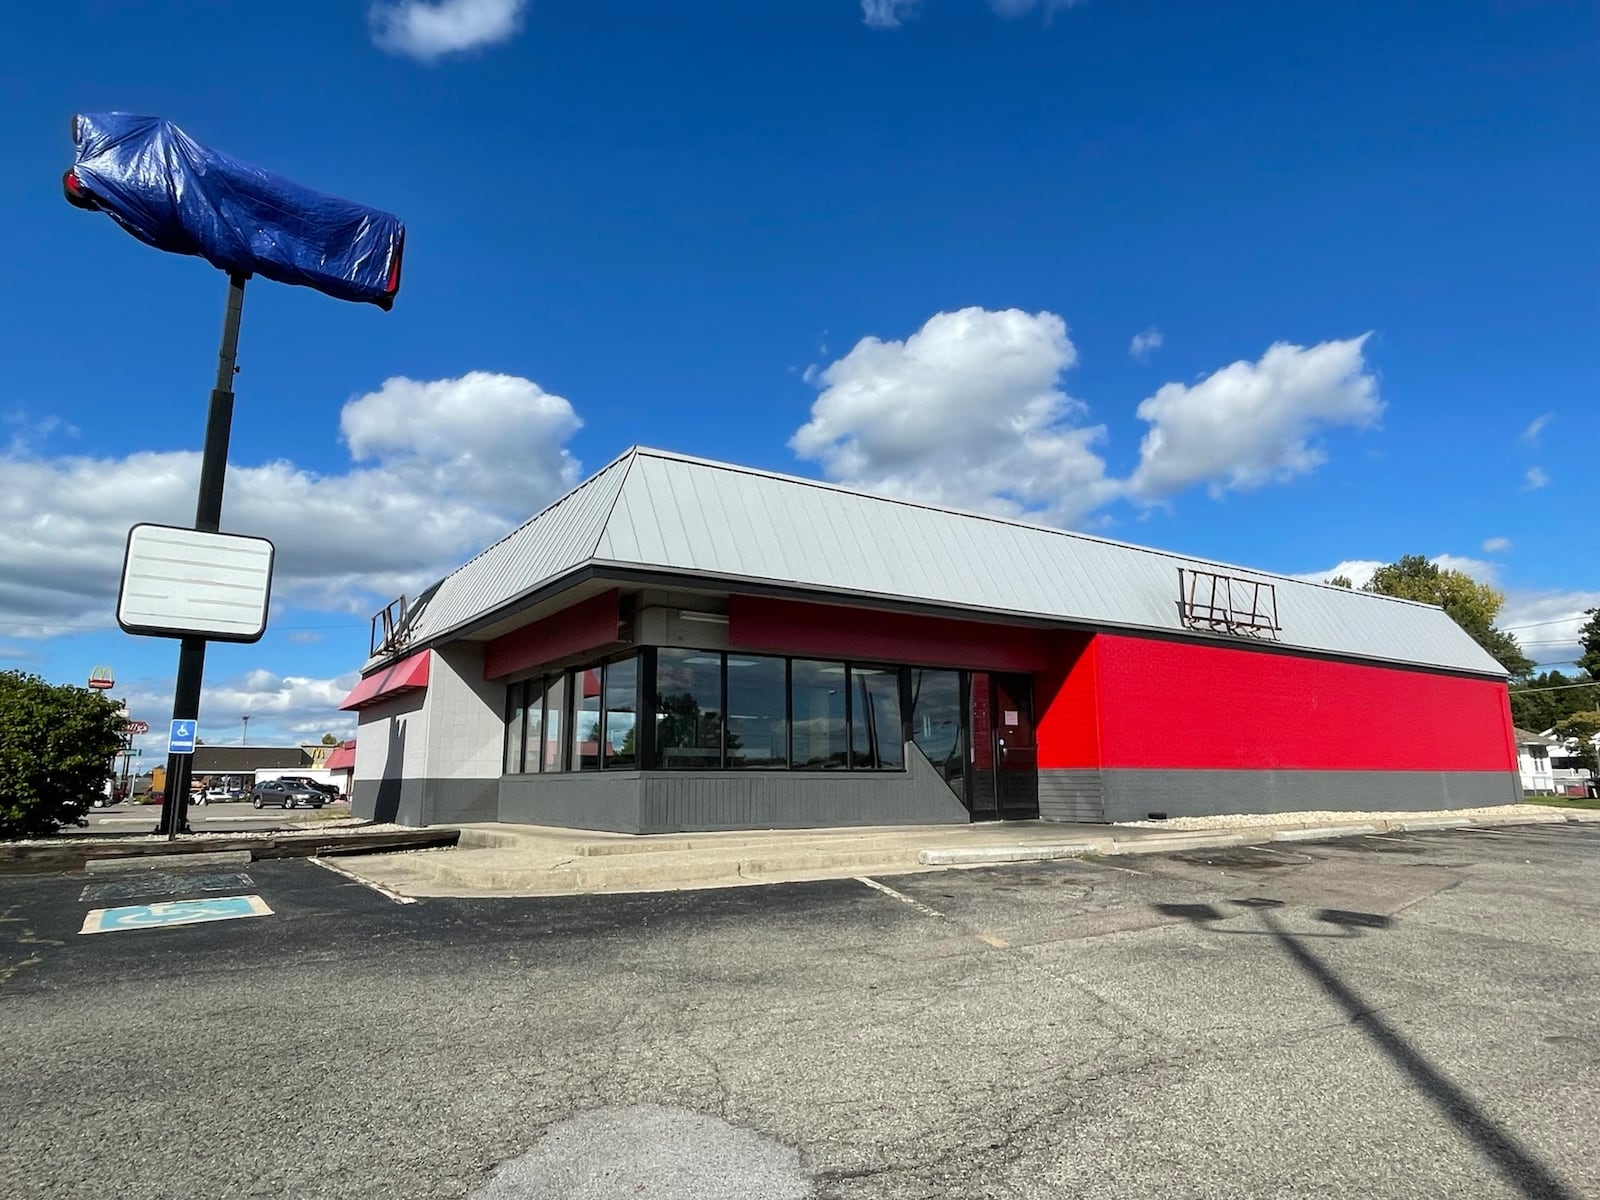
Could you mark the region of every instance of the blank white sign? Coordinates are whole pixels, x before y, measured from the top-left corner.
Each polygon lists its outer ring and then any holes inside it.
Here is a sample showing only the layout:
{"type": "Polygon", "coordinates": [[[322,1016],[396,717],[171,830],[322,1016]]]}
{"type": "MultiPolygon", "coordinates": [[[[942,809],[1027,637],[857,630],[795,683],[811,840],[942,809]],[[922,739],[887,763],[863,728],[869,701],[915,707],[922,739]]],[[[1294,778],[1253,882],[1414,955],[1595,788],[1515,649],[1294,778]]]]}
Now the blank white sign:
{"type": "Polygon", "coordinates": [[[162,636],[200,636],[225,641],[254,642],[265,632],[274,553],[273,543],[264,538],[199,531],[152,524],[137,524],[130,529],[117,612],[119,625],[128,633],[162,636]]]}

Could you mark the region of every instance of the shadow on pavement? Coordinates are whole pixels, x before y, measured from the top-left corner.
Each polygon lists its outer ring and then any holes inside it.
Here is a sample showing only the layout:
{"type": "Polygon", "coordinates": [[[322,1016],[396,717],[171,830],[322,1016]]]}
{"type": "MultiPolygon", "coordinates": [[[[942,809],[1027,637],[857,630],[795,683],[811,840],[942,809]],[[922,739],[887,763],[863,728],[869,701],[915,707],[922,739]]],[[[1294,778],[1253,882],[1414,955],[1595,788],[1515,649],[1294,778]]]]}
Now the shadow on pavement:
{"type": "Polygon", "coordinates": [[[1306,939],[1321,937],[1361,937],[1365,931],[1392,928],[1395,919],[1386,915],[1334,909],[1319,909],[1315,919],[1339,927],[1342,933],[1290,934],[1271,911],[1283,907],[1283,902],[1259,897],[1233,901],[1234,905],[1256,909],[1264,930],[1223,929],[1210,924],[1223,919],[1225,914],[1210,904],[1157,904],[1153,907],[1163,914],[1187,920],[1212,933],[1233,936],[1269,936],[1275,939],[1292,960],[1413,1083],[1438,1109],[1490,1159],[1504,1178],[1530,1200],[1579,1200],[1534,1155],[1503,1129],[1464,1091],[1433,1066],[1428,1059],[1376,1013],[1337,973],[1301,943],[1306,939]]]}

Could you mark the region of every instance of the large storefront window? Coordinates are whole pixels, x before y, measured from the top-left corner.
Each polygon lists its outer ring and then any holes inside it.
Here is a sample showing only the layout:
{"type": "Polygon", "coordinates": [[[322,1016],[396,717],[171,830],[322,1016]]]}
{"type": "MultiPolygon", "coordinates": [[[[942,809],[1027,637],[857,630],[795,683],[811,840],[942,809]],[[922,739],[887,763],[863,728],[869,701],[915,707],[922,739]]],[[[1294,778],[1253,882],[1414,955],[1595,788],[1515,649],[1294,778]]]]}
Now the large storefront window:
{"type": "Polygon", "coordinates": [[[638,661],[635,657],[609,663],[605,668],[604,691],[604,766],[609,769],[626,769],[636,767],[638,762],[637,731],[637,711],[638,661]]]}
{"type": "Polygon", "coordinates": [[[797,769],[844,769],[848,767],[847,730],[847,667],[842,663],[796,659],[791,664],[791,708],[792,766],[797,769]]]}
{"type": "Polygon", "coordinates": [[[671,769],[716,769],[721,767],[722,719],[722,654],[710,651],[662,649],[658,653],[654,693],[656,766],[671,769]]]}
{"type": "Polygon", "coordinates": [[[726,758],[728,768],[753,768],[782,769],[788,765],[786,659],[731,654],[726,657],[727,677],[727,704],[726,758]]]}
{"type": "Polygon", "coordinates": [[[851,766],[855,769],[902,769],[904,765],[904,748],[900,696],[900,670],[896,668],[872,668],[851,666],[849,670],[851,730],[851,766]]]}
{"type": "Polygon", "coordinates": [[[561,771],[565,767],[562,754],[562,736],[564,728],[566,685],[566,676],[557,676],[549,679],[545,694],[543,731],[542,770],[549,772],[561,771]]]}
{"type": "Polygon", "coordinates": [[[959,797],[965,797],[965,751],[961,675],[958,671],[912,669],[909,673],[909,690],[911,739],[959,797]]]}
{"type": "Polygon", "coordinates": [[[535,774],[540,771],[545,693],[545,681],[541,678],[527,681],[522,687],[526,688],[527,707],[523,736],[522,771],[535,774]]]}
{"type": "Polygon", "coordinates": [[[596,667],[576,671],[572,674],[574,702],[574,720],[570,731],[573,741],[570,759],[571,769],[580,771],[599,770],[601,761],[600,748],[602,738],[601,721],[601,669],[596,667]]]}
{"type": "Polygon", "coordinates": [[[519,683],[507,687],[507,712],[503,772],[507,774],[522,773],[523,767],[526,684],[519,683]]]}
{"type": "Polygon", "coordinates": [[[906,740],[913,740],[958,795],[962,794],[965,764],[964,672],[662,647],[645,655],[586,665],[507,687],[505,768],[506,774],[648,768],[687,770],[904,770],[906,740]],[[653,724],[640,724],[641,701],[653,724]]]}

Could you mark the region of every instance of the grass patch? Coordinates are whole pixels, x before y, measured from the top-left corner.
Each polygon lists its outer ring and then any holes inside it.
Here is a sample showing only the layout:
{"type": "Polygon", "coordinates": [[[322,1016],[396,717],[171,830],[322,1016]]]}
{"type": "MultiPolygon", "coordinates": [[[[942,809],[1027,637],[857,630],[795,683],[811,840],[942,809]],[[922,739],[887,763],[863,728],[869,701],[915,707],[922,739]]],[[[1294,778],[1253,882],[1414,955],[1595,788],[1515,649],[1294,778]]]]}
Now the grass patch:
{"type": "Polygon", "coordinates": [[[1562,796],[1526,796],[1524,803],[1546,806],[1600,810],[1600,799],[1562,796]]]}

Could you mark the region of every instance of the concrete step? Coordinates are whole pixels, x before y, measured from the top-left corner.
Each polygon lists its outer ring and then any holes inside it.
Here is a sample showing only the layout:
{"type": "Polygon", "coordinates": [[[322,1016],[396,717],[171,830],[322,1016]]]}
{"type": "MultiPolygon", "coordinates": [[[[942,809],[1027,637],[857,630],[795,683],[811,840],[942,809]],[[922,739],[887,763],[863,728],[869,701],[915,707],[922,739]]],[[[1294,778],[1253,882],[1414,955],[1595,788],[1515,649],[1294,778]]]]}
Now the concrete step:
{"type": "Polygon", "coordinates": [[[825,878],[877,872],[901,873],[922,869],[917,845],[842,845],[812,842],[774,846],[768,840],[765,853],[750,845],[595,856],[536,857],[503,848],[459,849],[445,854],[413,856],[407,869],[437,885],[554,895],[588,891],[635,891],[666,890],[682,886],[712,886],[716,880],[734,884],[754,877],[825,878]]]}

